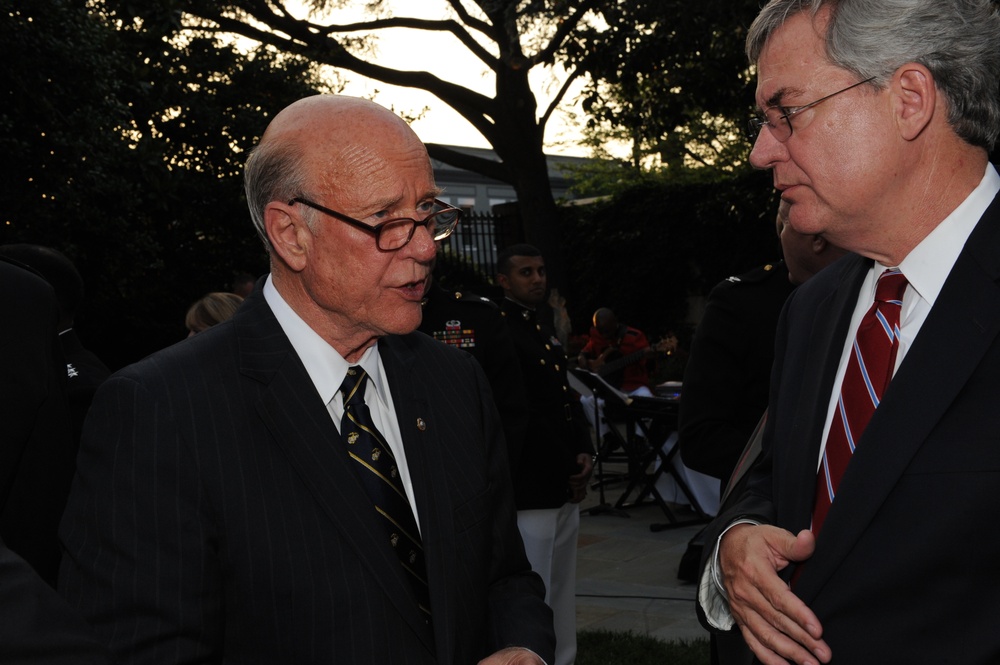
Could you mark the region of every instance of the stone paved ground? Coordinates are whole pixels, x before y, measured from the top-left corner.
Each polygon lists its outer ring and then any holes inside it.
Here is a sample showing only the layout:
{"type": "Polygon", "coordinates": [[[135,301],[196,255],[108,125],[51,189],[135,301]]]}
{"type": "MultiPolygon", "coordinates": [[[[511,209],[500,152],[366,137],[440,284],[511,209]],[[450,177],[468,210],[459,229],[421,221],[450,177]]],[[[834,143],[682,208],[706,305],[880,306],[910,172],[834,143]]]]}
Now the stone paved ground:
{"type": "MultiPolygon", "coordinates": [[[[695,612],[696,584],[677,580],[678,565],[689,540],[703,525],[688,525],[652,532],[649,525],[667,523],[665,515],[659,507],[652,503],[628,508],[626,518],[613,513],[587,510],[598,504],[598,492],[592,489],[582,505],[577,577],[577,621],[579,630],[596,630],[631,631],[666,640],[707,638],[708,634],[699,624],[695,612]]],[[[612,504],[621,493],[621,486],[606,489],[606,500],[612,504]]],[[[690,518],[693,514],[685,507],[676,507],[680,518],[690,518]]]]}

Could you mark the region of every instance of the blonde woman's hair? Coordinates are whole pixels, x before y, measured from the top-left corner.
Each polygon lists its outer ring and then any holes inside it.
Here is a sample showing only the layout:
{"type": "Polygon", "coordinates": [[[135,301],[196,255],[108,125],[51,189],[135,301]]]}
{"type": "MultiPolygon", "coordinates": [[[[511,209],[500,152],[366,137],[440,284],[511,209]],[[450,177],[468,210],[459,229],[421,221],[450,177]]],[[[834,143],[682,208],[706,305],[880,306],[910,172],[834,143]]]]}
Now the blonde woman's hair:
{"type": "Polygon", "coordinates": [[[234,293],[220,292],[212,292],[192,304],[187,313],[185,320],[186,327],[193,333],[198,333],[232,317],[243,301],[242,297],[234,293]]]}

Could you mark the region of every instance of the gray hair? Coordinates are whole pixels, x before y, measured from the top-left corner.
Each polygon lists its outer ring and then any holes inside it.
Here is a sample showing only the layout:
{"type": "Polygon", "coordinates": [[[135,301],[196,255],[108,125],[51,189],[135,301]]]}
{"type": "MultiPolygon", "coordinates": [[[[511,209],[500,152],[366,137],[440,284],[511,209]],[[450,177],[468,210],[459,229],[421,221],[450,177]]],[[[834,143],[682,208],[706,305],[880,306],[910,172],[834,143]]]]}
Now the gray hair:
{"type": "Polygon", "coordinates": [[[831,63],[855,74],[861,80],[874,77],[873,86],[884,87],[898,67],[908,62],[923,64],[932,74],[937,88],[947,101],[948,121],[958,136],[970,144],[991,150],[1000,132],[1000,16],[992,0],[771,0],[762,10],[750,27],[746,43],[746,53],[751,63],[757,62],[770,35],[792,16],[802,11],[810,11],[814,16],[823,6],[831,9],[826,39],[826,53],[831,63]]]}
{"type": "Polygon", "coordinates": [[[285,142],[270,141],[261,143],[250,152],[244,168],[244,185],[249,211],[254,225],[268,252],[272,254],[273,248],[266,232],[264,218],[264,210],[269,203],[276,200],[286,202],[303,194],[306,184],[306,176],[301,153],[285,142]]]}

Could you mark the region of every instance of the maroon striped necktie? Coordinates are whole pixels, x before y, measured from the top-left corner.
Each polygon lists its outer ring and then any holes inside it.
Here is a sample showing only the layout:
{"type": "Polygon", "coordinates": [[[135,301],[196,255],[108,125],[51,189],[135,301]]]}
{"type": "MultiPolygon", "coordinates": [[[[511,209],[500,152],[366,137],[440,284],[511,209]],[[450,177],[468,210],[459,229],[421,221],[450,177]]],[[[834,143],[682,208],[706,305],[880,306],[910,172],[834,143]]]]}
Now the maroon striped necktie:
{"type": "Polygon", "coordinates": [[[856,445],[883,395],[892,377],[899,341],[900,312],[903,293],[907,284],[906,278],[895,268],[882,273],[877,284],[874,303],[862,319],[852,348],[818,475],[812,525],[813,534],[818,535],[836,493],[839,483],[852,456],[856,445]]]}

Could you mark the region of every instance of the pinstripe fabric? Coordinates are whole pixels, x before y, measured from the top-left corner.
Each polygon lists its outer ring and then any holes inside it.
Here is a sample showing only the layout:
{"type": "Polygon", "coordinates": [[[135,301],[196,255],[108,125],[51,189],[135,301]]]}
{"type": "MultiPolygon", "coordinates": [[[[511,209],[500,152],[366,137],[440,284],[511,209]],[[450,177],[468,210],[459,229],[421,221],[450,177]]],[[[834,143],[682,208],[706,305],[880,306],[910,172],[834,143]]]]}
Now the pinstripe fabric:
{"type": "Polygon", "coordinates": [[[484,377],[471,358],[421,335],[382,339],[379,348],[392,394],[418,506],[435,618],[432,636],[410,597],[411,590],[372,510],[344,510],[344,506],[371,505],[353,472],[325,407],[258,289],[233,319],[117,373],[99,392],[85,430],[77,475],[60,531],[66,553],[59,590],[88,617],[122,663],[470,663],[507,644],[523,644],[548,659],[552,652],[551,620],[539,580],[529,570],[517,534],[502,437],[484,377]]]}
{"type": "Polygon", "coordinates": [[[882,396],[891,379],[899,343],[900,308],[907,281],[899,270],[885,270],[878,280],[873,304],[860,323],[848,362],[832,424],[818,474],[812,524],[813,533],[818,534],[835,497],[839,483],[855,450],[856,444],[879,404],[882,396]]]}

